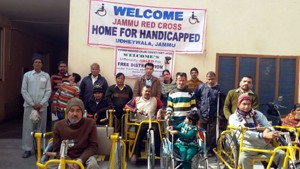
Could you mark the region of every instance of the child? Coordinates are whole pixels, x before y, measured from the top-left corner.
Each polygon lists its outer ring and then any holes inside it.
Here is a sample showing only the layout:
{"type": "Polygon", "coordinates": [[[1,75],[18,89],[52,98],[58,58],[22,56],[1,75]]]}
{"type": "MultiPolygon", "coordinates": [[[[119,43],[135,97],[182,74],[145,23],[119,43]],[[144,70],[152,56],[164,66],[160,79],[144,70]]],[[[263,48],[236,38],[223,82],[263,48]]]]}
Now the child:
{"type": "Polygon", "coordinates": [[[72,73],[70,77],[69,75],[68,81],[70,82],[64,82],[59,88],[56,92],[53,99],[52,110],[52,121],[54,121],[64,119],[64,115],[65,115],[64,109],[66,108],[67,103],[70,99],[75,97],[78,98],[79,98],[80,89],[79,88],[77,85],[77,83],[81,80],[81,76],[80,75],[76,73],[72,73]]]}
{"type": "Polygon", "coordinates": [[[87,114],[88,112],[87,117],[95,119],[97,125],[103,125],[107,124],[108,120],[106,117],[106,111],[114,108],[111,99],[108,97],[104,97],[104,93],[105,93],[104,89],[100,86],[99,85],[95,85],[93,90],[93,94],[89,101],[87,102],[85,106],[86,106],[87,114]]]}
{"type": "MultiPolygon", "coordinates": [[[[197,113],[198,112],[189,112],[191,113],[187,113],[186,119],[181,123],[170,131],[170,134],[177,134],[178,138],[174,145],[175,147],[179,149],[179,152],[181,156],[181,160],[183,161],[183,168],[186,169],[191,169],[191,161],[194,155],[196,155],[200,148],[198,143],[197,142],[197,131],[198,133],[197,122],[199,121],[199,117],[197,113]]],[[[172,125],[167,128],[168,130],[172,128],[172,125]]]]}

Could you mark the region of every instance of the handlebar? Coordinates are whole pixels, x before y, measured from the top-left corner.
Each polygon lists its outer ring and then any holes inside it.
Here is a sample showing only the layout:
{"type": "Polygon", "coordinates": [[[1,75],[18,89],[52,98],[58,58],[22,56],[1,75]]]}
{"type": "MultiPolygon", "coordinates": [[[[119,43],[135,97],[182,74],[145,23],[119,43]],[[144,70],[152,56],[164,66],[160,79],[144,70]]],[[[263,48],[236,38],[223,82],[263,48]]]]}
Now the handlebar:
{"type": "Polygon", "coordinates": [[[232,126],[228,125],[227,128],[236,130],[249,131],[263,131],[267,128],[265,127],[251,127],[237,126],[232,126]]]}

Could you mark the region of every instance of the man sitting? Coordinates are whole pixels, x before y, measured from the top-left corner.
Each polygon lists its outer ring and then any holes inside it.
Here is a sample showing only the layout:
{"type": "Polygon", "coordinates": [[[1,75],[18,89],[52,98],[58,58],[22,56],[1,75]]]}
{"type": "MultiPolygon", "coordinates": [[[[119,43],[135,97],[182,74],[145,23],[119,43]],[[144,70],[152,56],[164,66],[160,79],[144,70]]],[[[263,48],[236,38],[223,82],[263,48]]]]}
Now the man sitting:
{"type": "Polygon", "coordinates": [[[88,114],[87,113],[87,117],[92,118],[95,120],[97,125],[106,125],[108,122],[108,120],[106,116],[106,111],[114,108],[111,99],[108,97],[104,97],[105,90],[104,92],[104,90],[101,86],[95,85],[93,91],[93,95],[86,104],[85,106],[88,114]]]}
{"type": "MultiPolygon", "coordinates": [[[[129,101],[125,107],[130,109],[132,113],[133,112],[137,114],[136,115],[138,122],[149,119],[149,115],[152,119],[156,119],[156,113],[157,111],[161,111],[162,106],[163,108],[163,104],[158,97],[151,97],[151,87],[149,86],[144,86],[142,89],[142,95],[140,98],[139,96],[134,98],[130,101],[129,101]]],[[[144,125],[140,126],[140,130],[137,137],[135,147],[132,148],[134,148],[134,152],[131,158],[131,162],[135,163],[138,156],[139,158],[140,154],[142,142],[142,141],[146,135],[149,127],[148,123],[147,125],[144,125]]],[[[160,141],[159,132],[157,124],[153,124],[152,127],[154,131],[155,145],[155,149],[156,155],[160,154],[159,150],[160,146],[160,141]]]]}
{"type": "MultiPolygon", "coordinates": [[[[278,132],[273,130],[274,129],[268,122],[266,117],[260,112],[252,108],[252,98],[246,93],[239,95],[238,99],[237,108],[235,112],[229,118],[229,125],[236,126],[251,127],[249,128],[260,127],[265,127],[265,130],[263,132],[253,131],[246,131],[244,134],[244,138],[243,147],[263,149],[272,150],[274,149],[270,143],[272,139],[278,137],[278,132]]],[[[251,151],[242,151],[239,156],[239,165],[243,168],[253,168],[252,160],[256,158],[270,158],[271,154],[257,152],[251,151]]],[[[282,168],[285,156],[285,152],[281,150],[278,150],[275,156],[274,161],[278,168],[282,168]]],[[[241,136],[240,132],[236,132],[236,136],[241,136]]]]}
{"type": "MultiPolygon", "coordinates": [[[[67,119],[62,120],[55,123],[53,133],[54,137],[53,142],[53,151],[56,152],[56,158],[59,158],[59,154],[61,146],[62,140],[74,140],[75,144],[73,147],[69,148],[67,154],[68,158],[81,162],[88,169],[100,169],[95,156],[97,155],[98,144],[97,141],[97,133],[95,121],[91,119],[87,118],[83,118],[84,106],[83,102],[77,98],[73,98],[68,101],[67,107],[66,112],[67,110],[67,119]]],[[[70,169],[79,169],[79,166],[75,164],[69,164],[68,167],[70,169]]]]}

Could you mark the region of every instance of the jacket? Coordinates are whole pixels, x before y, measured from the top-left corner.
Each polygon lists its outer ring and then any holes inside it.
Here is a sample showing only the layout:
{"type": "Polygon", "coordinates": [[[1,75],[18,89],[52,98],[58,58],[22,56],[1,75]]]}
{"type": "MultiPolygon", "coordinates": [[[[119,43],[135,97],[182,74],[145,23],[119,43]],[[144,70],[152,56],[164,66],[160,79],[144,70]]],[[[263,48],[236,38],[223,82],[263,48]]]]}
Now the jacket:
{"type": "MultiPolygon", "coordinates": [[[[153,97],[157,97],[160,98],[161,96],[161,85],[159,79],[156,77],[152,76],[151,96],[153,97]]],[[[141,96],[142,95],[141,92],[142,88],[146,85],[146,79],[144,74],[143,76],[137,79],[134,86],[133,97],[141,96]]]]}
{"type": "Polygon", "coordinates": [[[215,118],[217,114],[218,96],[219,94],[219,111],[220,115],[223,115],[223,109],[225,97],[224,93],[222,92],[219,84],[215,84],[217,85],[210,87],[206,84],[208,83],[203,83],[196,88],[195,92],[195,96],[198,108],[200,109],[200,114],[202,118],[215,118]]]}

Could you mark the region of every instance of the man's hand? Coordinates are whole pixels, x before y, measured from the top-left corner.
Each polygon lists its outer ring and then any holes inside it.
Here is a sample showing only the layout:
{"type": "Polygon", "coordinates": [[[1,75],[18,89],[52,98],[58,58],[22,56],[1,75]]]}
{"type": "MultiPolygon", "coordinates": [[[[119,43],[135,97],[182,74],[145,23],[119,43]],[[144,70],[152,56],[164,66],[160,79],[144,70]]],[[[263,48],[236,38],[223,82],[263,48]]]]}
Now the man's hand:
{"type": "MultiPolygon", "coordinates": [[[[80,169],[80,166],[76,164],[68,164],[68,169],[80,169]]],[[[80,159],[75,160],[79,162],[82,163],[82,160],[80,159]]]]}
{"type": "Polygon", "coordinates": [[[161,120],[162,116],[162,110],[158,110],[156,118],[159,120],[161,120]]]}
{"type": "Polygon", "coordinates": [[[98,115],[96,112],[93,117],[94,121],[97,121],[98,115]]]}
{"type": "Polygon", "coordinates": [[[272,139],[277,138],[279,135],[279,131],[270,131],[270,129],[266,128],[263,133],[263,139],[264,139],[266,143],[270,143],[272,139]]]}
{"type": "Polygon", "coordinates": [[[171,115],[172,114],[167,114],[165,117],[165,119],[169,119],[171,115]]]}
{"type": "Polygon", "coordinates": [[[39,112],[42,107],[42,105],[38,103],[37,103],[32,106],[33,108],[34,109],[38,111],[39,112]]]}
{"type": "Polygon", "coordinates": [[[178,134],[178,131],[176,130],[171,130],[170,133],[171,134],[176,135],[174,134],[178,134]]]}
{"type": "Polygon", "coordinates": [[[57,111],[57,106],[54,106],[53,104],[52,108],[52,112],[56,113],[57,111]]]}
{"type": "Polygon", "coordinates": [[[145,115],[145,112],[146,111],[142,110],[137,109],[136,112],[138,114],[145,115]]]}

